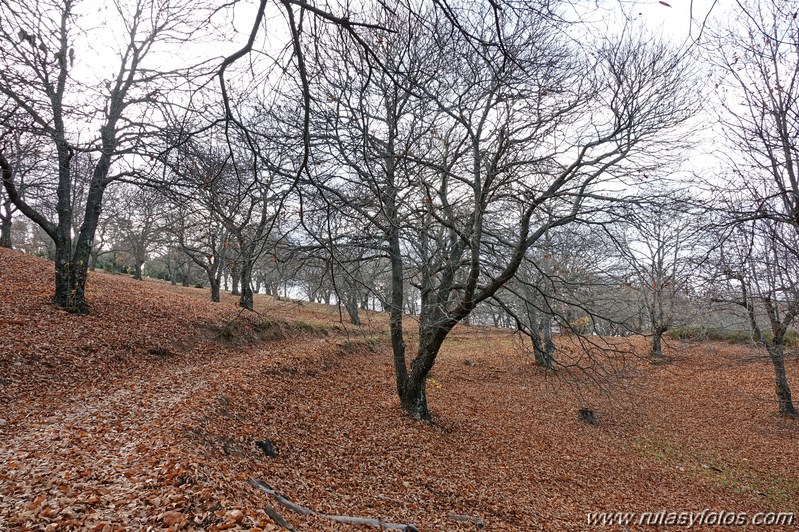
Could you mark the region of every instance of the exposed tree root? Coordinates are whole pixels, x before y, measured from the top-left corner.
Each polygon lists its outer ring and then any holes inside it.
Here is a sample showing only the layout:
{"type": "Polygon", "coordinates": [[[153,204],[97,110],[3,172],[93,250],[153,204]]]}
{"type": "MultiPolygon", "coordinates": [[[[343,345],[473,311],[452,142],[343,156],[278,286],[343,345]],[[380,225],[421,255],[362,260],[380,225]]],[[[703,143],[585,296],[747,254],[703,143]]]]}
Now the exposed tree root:
{"type": "MultiPolygon", "coordinates": [[[[306,516],[312,515],[321,517],[341,523],[353,525],[362,525],[371,526],[379,529],[394,530],[399,530],[409,532],[418,532],[418,530],[414,525],[408,524],[402,524],[386,522],[379,519],[324,514],[301,506],[294,503],[262,481],[255,479],[248,481],[252,486],[257,488],[272,496],[277,502],[299,514],[306,516]]],[[[293,530],[285,521],[281,516],[272,510],[276,517],[269,516],[286,529],[293,530]]]]}

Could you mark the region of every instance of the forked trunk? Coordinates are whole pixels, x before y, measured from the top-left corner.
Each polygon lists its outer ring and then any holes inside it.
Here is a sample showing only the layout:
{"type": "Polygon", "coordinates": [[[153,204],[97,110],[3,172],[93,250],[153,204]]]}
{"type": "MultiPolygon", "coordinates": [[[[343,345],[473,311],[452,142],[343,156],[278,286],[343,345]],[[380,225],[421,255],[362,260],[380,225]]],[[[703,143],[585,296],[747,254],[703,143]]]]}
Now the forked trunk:
{"type": "Polygon", "coordinates": [[[55,272],[56,276],[54,301],[56,305],[71,313],[78,314],[87,314],[89,309],[85,299],[85,289],[88,272],[88,265],[87,260],[70,256],[69,248],[65,246],[57,247],[55,266],[55,272]]]}

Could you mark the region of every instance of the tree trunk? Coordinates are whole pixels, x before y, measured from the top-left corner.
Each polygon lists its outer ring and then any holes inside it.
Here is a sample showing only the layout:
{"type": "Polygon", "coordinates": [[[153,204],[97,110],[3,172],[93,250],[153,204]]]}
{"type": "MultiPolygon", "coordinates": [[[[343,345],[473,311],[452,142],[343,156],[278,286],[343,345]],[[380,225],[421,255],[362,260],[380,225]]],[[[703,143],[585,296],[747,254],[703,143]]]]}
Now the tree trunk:
{"type": "Polygon", "coordinates": [[[253,310],[254,299],[252,287],[252,266],[246,265],[242,268],[240,281],[241,285],[239,304],[240,307],[249,310],[253,310]]]}
{"type": "Polygon", "coordinates": [[[542,338],[544,345],[546,351],[551,357],[555,350],[554,342],[552,336],[552,316],[548,314],[541,319],[540,328],[542,332],[542,338]]]}
{"type": "MultiPolygon", "coordinates": [[[[434,364],[442,344],[447,335],[459,321],[439,315],[433,317],[426,326],[424,317],[420,320],[419,335],[419,346],[417,354],[411,364],[410,371],[407,371],[403,357],[401,370],[397,377],[397,385],[402,408],[412,419],[430,421],[431,417],[427,404],[426,391],[426,380],[434,364]]],[[[398,362],[395,352],[395,364],[398,362]]]]}
{"type": "Polygon", "coordinates": [[[362,324],[359,316],[358,305],[356,299],[352,297],[346,297],[344,305],[350,319],[351,324],[358,326],[362,324]]]}
{"type": "Polygon", "coordinates": [[[89,271],[95,272],[97,265],[99,261],[99,256],[100,252],[99,248],[95,248],[94,245],[90,253],[89,264],[89,271]]]}
{"type": "Polygon", "coordinates": [[[218,264],[207,271],[208,275],[210,291],[211,302],[220,302],[221,300],[220,288],[222,283],[223,273],[221,265],[218,264]]]}
{"type": "Polygon", "coordinates": [[[532,339],[535,361],[537,366],[547,369],[552,369],[554,360],[553,354],[554,350],[554,344],[551,338],[551,333],[548,334],[544,329],[540,335],[538,330],[531,329],[531,341],[532,339]]]}
{"type": "Polygon", "coordinates": [[[430,421],[431,417],[428,406],[426,396],[426,377],[420,380],[408,381],[400,397],[403,410],[413,419],[419,420],[430,421]]]}
{"type": "Polygon", "coordinates": [[[138,260],[140,259],[135,259],[134,264],[134,269],[133,278],[137,280],[142,280],[142,271],[143,261],[138,260]]]}
{"type": "Polygon", "coordinates": [[[775,375],[775,390],[777,398],[779,411],[782,415],[794,418],[799,417],[793,404],[791,391],[787,379],[784,358],[784,353],[782,344],[768,346],[768,353],[774,369],[775,375]]]}
{"type": "Polygon", "coordinates": [[[210,282],[210,298],[212,302],[220,302],[220,290],[219,283],[213,278],[210,282]]]}
{"type": "Polygon", "coordinates": [[[220,284],[218,279],[213,271],[209,271],[208,275],[210,290],[210,298],[212,302],[220,302],[220,284]]]}
{"type": "Polygon", "coordinates": [[[11,237],[12,217],[9,211],[10,209],[7,201],[3,207],[4,211],[0,216],[0,247],[11,249],[12,247],[11,237]]]}
{"type": "Polygon", "coordinates": [[[232,289],[231,294],[234,295],[240,295],[239,288],[240,277],[238,273],[234,269],[231,273],[232,281],[232,289]]]}
{"type": "Polygon", "coordinates": [[[56,244],[55,269],[55,288],[54,301],[57,306],[63,308],[68,308],[72,283],[72,263],[67,246],[56,244]]]}
{"type": "Polygon", "coordinates": [[[664,361],[664,357],[662,351],[662,336],[668,329],[668,327],[661,326],[657,326],[653,328],[652,336],[652,340],[651,361],[657,363],[664,361]]]}
{"type": "Polygon", "coordinates": [[[84,233],[93,229],[84,222],[74,253],[72,252],[70,239],[56,241],[56,259],[55,263],[56,277],[56,289],[54,298],[55,304],[73,314],[87,314],[89,310],[85,297],[85,291],[88,272],[88,266],[90,250],[89,240],[84,233]]]}

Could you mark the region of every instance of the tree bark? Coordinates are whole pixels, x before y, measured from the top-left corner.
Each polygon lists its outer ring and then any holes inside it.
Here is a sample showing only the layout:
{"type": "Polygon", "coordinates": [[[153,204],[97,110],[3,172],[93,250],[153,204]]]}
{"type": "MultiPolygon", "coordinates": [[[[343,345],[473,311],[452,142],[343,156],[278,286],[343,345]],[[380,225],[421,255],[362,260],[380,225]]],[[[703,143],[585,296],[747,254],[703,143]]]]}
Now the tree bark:
{"type": "Polygon", "coordinates": [[[134,264],[134,269],[133,278],[137,280],[142,280],[142,269],[143,263],[139,259],[135,259],[134,264]]]}
{"type": "Polygon", "coordinates": [[[668,331],[668,327],[662,326],[654,326],[652,334],[652,340],[651,361],[656,363],[663,362],[664,358],[662,350],[662,337],[664,333],[668,331]]]}
{"type": "Polygon", "coordinates": [[[212,302],[220,302],[220,285],[218,280],[214,274],[210,273],[208,276],[209,280],[210,290],[210,298],[212,302]]]}
{"type": "Polygon", "coordinates": [[[11,211],[11,202],[7,200],[3,203],[3,207],[0,213],[0,247],[11,249],[12,248],[11,235],[11,230],[13,221],[11,211]]]}
{"type": "Polygon", "coordinates": [[[235,269],[231,272],[232,282],[232,289],[231,294],[235,296],[240,295],[239,288],[240,277],[237,271],[235,269]]]}
{"type": "Polygon", "coordinates": [[[534,331],[530,336],[532,341],[535,361],[537,366],[547,369],[553,369],[553,361],[552,352],[541,336],[534,331]]]}
{"type": "Polygon", "coordinates": [[[792,401],[792,396],[790,387],[787,378],[784,360],[784,355],[783,344],[779,344],[768,346],[768,353],[774,369],[775,375],[775,390],[780,414],[793,418],[799,417],[792,401]]]}
{"type": "Polygon", "coordinates": [[[362,324],[359,315],[358,304],[355,298],[347,296],[345,299],[344,305],[350,319],[351,324],[358,326],[362,324]]]}
{"type": "Polygon", "coordinates": [[[252,266],[245,264],[241,271],[240,284],[241,282],[239,305],[242,308],[249,310],[253,310],[254,299],[252,287],[252,266]]]}
{"type": "Polygon", "coordinates": [[[403,392],[400,397],[403,410],[412,418],[418,420],[430,421],[431,417],[427,403],[426,392],[426,377],[421,379],[408,380],[403,392]]]}

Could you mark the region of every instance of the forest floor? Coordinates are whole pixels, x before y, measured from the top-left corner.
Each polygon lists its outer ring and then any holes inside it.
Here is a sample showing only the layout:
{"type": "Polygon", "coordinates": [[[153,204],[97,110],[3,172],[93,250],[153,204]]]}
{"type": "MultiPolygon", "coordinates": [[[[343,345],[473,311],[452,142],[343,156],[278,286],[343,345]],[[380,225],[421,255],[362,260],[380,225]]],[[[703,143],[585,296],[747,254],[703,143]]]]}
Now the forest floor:
{"type": "MultiPolygon", "coordinates": [[[[91,274],[88,291],[92,314],[80,317],[57,310],[50,302],[53,266],[41,260],[0,248],[0,530],[282,529],[264,510],[268,505],[297,529],[350,529],[320,516],[299,516],[247,482],[261,479],[300,506],[327,514],[375,518],[427,530],[476,529],[479,523],[489,530],[585,530],[588,512],[726,511],[799,513],[799,423],[778,417],[773,399],[772,370],[761,353],[742,345],[669,343],[667,364],[655,365],[621,351],[645,351],[643,339],[609,342],[619,351],[597,350],[584,371],[568,370],[547,373],[535,367],[507,330],[460,326],[447,341],[427,386],[434,422],[415,422],[402,415],[395,393],[384,316],[369,312],[361,330],[342,323],[336,308],[257,297],[257,313],[241,312],[230,295],[220,304],[208,303],[206,291],[100,273],[91,274]],[[597,423],[591,426],[577,417],[579,408],[593,408],[597,423]],[[269,439],[277,455],[268,458],[255,442],[269,439]]],[[[792,354],[787,370],[799,389],[799,360],[792,354]]],[[[565,353],[574,339],[560,338],[565,353]]]]}

